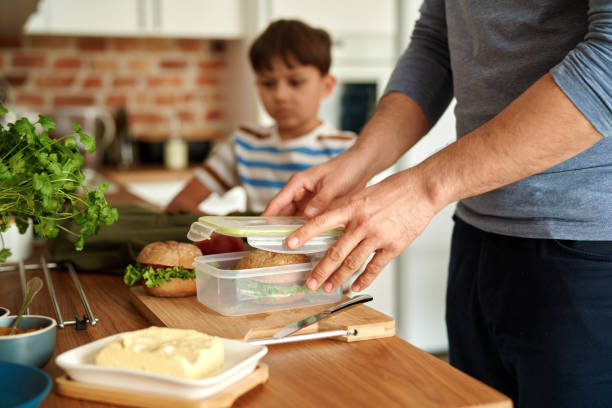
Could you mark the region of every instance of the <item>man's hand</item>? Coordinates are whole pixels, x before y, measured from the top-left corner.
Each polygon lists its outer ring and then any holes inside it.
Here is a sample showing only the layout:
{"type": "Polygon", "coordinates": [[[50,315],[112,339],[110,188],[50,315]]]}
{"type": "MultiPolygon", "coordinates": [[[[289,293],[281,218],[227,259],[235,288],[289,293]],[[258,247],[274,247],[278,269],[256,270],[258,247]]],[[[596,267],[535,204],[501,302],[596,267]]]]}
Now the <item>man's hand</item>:
{"type": "Polygon", "coordinates": [[[313,237],[339,226],[344,226],[345,232],[327,252],[312,272],[307,282],[308,289],[314,290],[322,285],[324,291],[331,292],[357,272],[371,254],[376,253],[364,271],[352,285],[352,290],[356,292],[367,288],[390,261],[399,254],[421,233],[433,217],[441,208],[436,207],[429,196],[425,184],[421,181],[417,169],[410,169],[391,176],[379,183],[334,202],[328,211],[314,218],[304,226],[288,237],[287,243],[290,248],[296,248],[313,237]]]}
{"type": "Polygon", "coordinates": [[[372,252],[376,253],[364,272],[353,285],[353,291],[359,291],[368,286],[391,259],[399,254],[425,227],[435,212],[426,198],[413,204],[412,198],[416,199],[417,189],[424,198],[425,193],[413,171],[395,175],[378,184],[364,190],[366,183],[374,176],[391,165],[429,130],[429,122],[424,112],[412,98],[396,92],[385,96],[380,102],[374,115],[365,126],[353,147],[326,163],[296,174],[269,204],[263,215],[305,215],[312,219],[288,238],[298,238],[298,243],[292,242],[290,246],[295,248],[320,233],[338,226],[345,226],[345,233],[329,250],[311,275],[310,288],[318,288],[325,280],[324,290],[331,291],[346,280],[358,270],[372,252]],[[342,266],[332,275],[337,266],[342,266]]]}

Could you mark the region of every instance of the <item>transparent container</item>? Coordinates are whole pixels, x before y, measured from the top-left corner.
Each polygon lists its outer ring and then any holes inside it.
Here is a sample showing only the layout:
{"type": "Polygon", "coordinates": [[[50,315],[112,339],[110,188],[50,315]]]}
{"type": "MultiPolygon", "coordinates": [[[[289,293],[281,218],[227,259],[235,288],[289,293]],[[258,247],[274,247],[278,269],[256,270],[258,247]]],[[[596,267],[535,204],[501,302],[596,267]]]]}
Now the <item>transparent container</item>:
{"type": "Polygon", "coordinates": [[[312,261],[308,263],[239,270],[235,269],[235,265],[248,251],[203,256],[196,258],[194,264],[196,274],[197,298],[201,303],[223,315],[230,316],[235,316],[260,313],[333,303],[339,301],[342,295],[341,287],[330,293],[320,290],[312,291],[305,286],[305,280],[309,275],[317,261],[318,255],[307,255],[312,261]]]}
{"type": "Polygon", "coordinates": [[[202,256],[195,259],[194,266],[196,273],[197,297],[200,302],[223,315],[234,316],[260,313],[333,303],[341,299],[342,287],[329,294],[321,290],[311,291],[305,285],[305,281],[318,261],[343,232],[341,228],[327,231],[294,251],[285,246],[285,238],[307,221],[305,217],[263,217],[229,216],[206,216],[193,223],[188,234],[189,239],[196,242],[209,238],[213,232],[230,236],[246,238],[251,247],[279,253],[300,253],[306,255],[311,261],[307,263],[240,270],[235,269],[236,264],[248,251],[202,256]]]}

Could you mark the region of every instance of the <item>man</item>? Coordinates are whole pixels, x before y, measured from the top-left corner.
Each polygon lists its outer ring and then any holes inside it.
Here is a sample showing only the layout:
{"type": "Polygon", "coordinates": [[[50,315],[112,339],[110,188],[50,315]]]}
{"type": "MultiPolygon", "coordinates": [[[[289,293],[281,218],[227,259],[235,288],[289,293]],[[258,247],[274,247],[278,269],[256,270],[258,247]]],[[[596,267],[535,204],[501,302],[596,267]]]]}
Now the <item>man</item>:
{"type": "Polygon", "coordinates": [[[268,207],[264,215],[305,214],[313,219],[286,240],[293,248],[326,230],[343,224],[346,233],[327,253],[312,273],[307,286],[331,291],[351,276],[373,251],[375,255],[351,287],[356,292],[368,286],[386,264],[414,240],[438,211],[451,202],[458,201],[451,253],[447,299],[447,321],[452,364],[512,397],[519,407],[564,406],[612,406],[612,259],[612,137],[612,50],[612,2],[603,0],[579,1],[505,2],[425,0],[410,45],[398,63],[379,108],[351,149],[325,164],[295,175],[268,207]],[[458,140],[417,165],[364,189],[366,181],[390,165],[427,133],[455,95],[458,140]]]}

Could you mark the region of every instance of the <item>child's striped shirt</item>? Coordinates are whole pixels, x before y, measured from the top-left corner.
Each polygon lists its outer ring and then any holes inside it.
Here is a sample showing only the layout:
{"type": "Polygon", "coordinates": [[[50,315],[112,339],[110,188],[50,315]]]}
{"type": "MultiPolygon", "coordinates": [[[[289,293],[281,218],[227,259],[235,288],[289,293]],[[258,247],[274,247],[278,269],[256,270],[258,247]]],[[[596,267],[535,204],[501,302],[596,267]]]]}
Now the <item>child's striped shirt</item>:
{"type": "Polygon", "coordinates": [[[323,123],[308,134],[289,140],[281,140],[275,127],[266,128],[250,126],[242,126],[224,141],[215,146],[211,154],[202,167],[195,170],[195,176],[213,192],[223,193],[235,186],[241,185],[245,188],[247,197],[247,212],[262,212],[268,203],[286,183],[292,174],[325,162],[349,148],[355,141],[357,136],[351,132],[340,131],[328,123],[323,123]]]}

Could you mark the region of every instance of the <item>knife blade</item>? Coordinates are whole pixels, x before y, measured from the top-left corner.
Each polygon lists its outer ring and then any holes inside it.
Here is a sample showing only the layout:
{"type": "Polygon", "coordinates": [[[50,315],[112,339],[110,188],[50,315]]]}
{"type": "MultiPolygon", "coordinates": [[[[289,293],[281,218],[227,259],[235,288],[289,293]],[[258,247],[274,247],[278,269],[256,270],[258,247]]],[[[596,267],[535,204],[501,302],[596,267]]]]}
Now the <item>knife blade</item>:
{"type": "Polygon", "coordinates": [[[325,318],[338,311],[360,303],[364,303],[373,300],[373,296],[366,294],[361,294],[348,299],[321,312],[313,315],[284,327],[274,333],[273,338],[278,339],[283,338],[305,327],[315,323],[325,318]]]}

